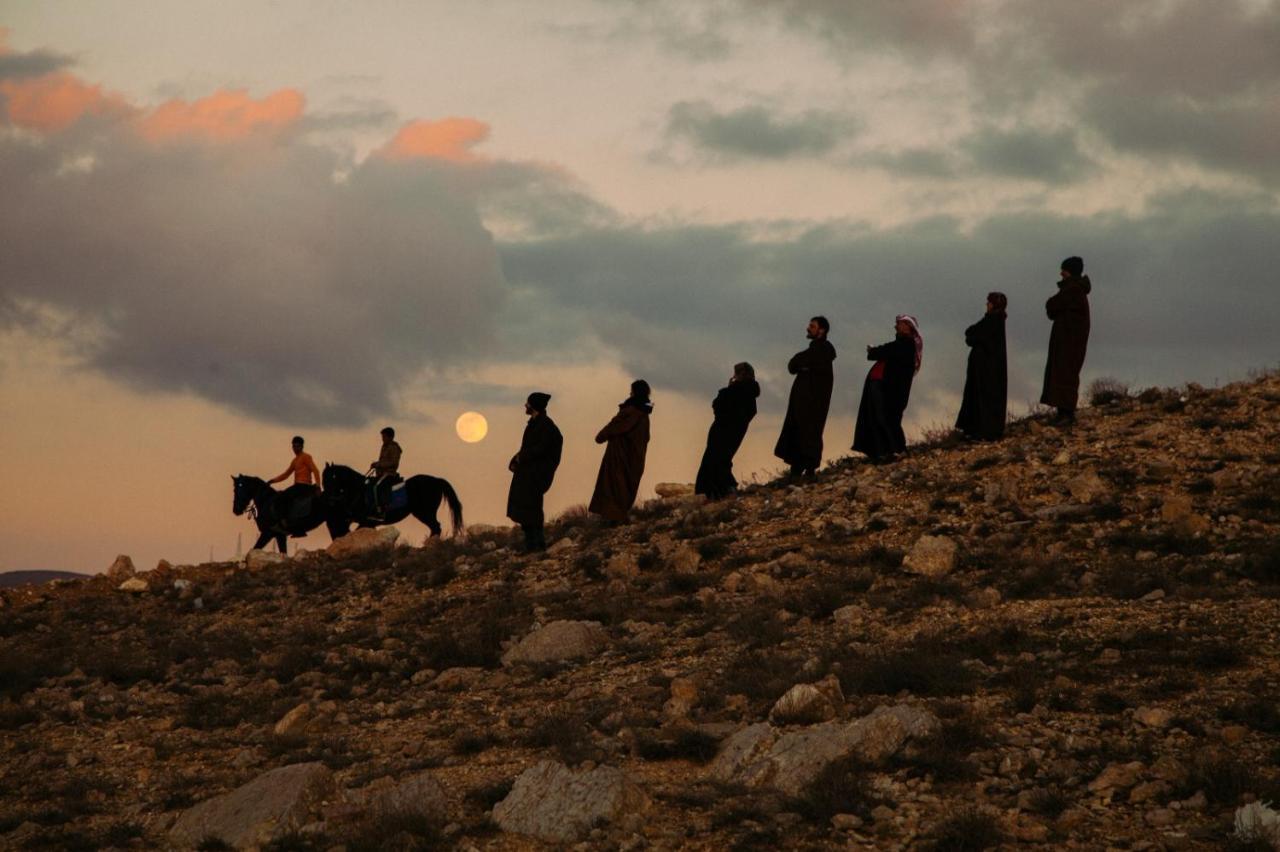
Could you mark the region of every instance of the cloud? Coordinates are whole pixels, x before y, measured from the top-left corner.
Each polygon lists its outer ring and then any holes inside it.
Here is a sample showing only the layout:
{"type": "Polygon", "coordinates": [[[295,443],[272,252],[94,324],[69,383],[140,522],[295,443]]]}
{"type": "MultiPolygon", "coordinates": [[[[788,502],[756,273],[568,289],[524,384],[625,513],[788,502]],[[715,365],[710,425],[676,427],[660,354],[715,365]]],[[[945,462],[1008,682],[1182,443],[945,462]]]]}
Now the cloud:
{"type": "Polygon", "coordinates": [[[130,114],[132,110],[122,97],[104,92],[100,86],[87,84],[70,74],[60,72],[40,76],[15,79],[0,79],[0,101],[5,119],[16,126],[45,133],[62,132],[85,116],[115,118],[130,114]]]}
{"type": "Polygon", "coordinates": [[[253,99],[245,90],[223,90],[190,102],[180,99],[173,99],[160,105],[139,120],[138,131],[151,142],[160,142],[187,139],[202,139],[219,142],[242,140],[254,135],[273,135],[281,133],[297,123],[303,114],[306,99],[295,89],[283,89],[260,99],[253,99]]]}
{"type": "Polygon", "coordinates": [[[1029,128],[1006,130],[987,127],[967,137],[961,144],[970,157],[976,170],[990,175],[1038,181],[1050,184],[1067,184],[1077,182],[1092,175],[1095,170],[1094,164],[1080,149],[1076,132],[1068,128],[1052,131],[1045,131],[1029,128]]]}
{"type": "Polygon", "coordinates": [[[3,28],[0,28],[0,80],[16,80],[41,76],[67,68],[74,63],[73,58],[46,50],[40,50],[23,53],[13,53],[5,49],[3,28]]]}
{"type": "Polygon", "coordinates": [[[689,143],[695,150],[713,158],[779,160],[800,157],[817,157],[829,153],[856,131],[856,123],[847,117],[828,111],[812,110],[793,116],[779,115],[765,106],[751,105],[721,112],[705,101],[681,101],[671,106],[668,112],[666,130],[668,138],[689,143]]]}
{"type": "Polygon", "coordinates": [[[416,158],[439,159],[461,163],[474,162],[478,158],[471,149],[489,137],[490,129],[486,123],[470,118],[449,117],[438,121],[418,120],[405,124],[390,142],[379,151],[380,156],[393,160],[404,160],[416,158]]]}

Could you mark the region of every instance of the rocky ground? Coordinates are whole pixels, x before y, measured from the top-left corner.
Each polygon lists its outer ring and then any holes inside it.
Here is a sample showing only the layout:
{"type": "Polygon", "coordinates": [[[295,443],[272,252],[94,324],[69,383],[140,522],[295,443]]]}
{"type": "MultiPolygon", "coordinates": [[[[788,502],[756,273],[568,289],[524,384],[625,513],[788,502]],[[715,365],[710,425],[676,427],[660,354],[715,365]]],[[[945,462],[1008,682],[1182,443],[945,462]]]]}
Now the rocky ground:
{"type": "Polygon", "coordinates": [[[7,848],[253,847],[282,849],[775,848],[892,848],[1267,849],[1267,841],[1232,836],[1239,807],[1280,797],[1280,539],[1280,378],[1270,376],[1216,390],[1188,387],[1100,398],[1069,431],[1026,418],[998,445],[937,441],[886,467],[845,460],[802,485],[774,482],[711,505],[677,493],[642,506],[633,525],[611,530],[576,512],[554,523],[545,557],[519,556],[509,531],[490,530],[420,548],[390,547],[372,535],[342,553],[134,571],[122,560],[108,577],[0,592],[0,846],[7,848]]]}

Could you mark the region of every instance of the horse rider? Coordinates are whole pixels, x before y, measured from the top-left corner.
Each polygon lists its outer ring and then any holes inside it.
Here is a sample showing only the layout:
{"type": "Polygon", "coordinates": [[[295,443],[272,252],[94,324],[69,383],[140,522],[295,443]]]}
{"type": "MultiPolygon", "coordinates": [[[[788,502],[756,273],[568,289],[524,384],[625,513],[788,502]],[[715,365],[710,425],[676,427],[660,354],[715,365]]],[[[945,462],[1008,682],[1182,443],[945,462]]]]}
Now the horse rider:
{"type": "Polygon", "coordinates": [[[399,480],[398,469],[402,452],[400,445],[394,440],[395,432],[392,427],[386,426],[380,432],[382,443],[379,458],[371,464],[370,473],[366,479],[368,496],[372,515],[376,518],[380,518],[388,501],[391,486],[399,480]]]}
{"type": "MultiPolygon", "coordinates": [[[[277,512],[279,525],[284,525],[292,521],[301,521],[305,518],[310,508],[310,502],[307,498],[318,496],[321,492],[321,477],[320,472],[312,456],[304,450],[304,439],[300,436],[293,436],[291,443],[294,457],[286,469],[279,475],[267,481],[269,485],[280,482],[292,475],[294,479],[293,484],[286,488],[277,499],[277,504],[286,507],[286,513],[277,512]]],[[[294,537],[302,537],[299,533],[294,537]]]]}

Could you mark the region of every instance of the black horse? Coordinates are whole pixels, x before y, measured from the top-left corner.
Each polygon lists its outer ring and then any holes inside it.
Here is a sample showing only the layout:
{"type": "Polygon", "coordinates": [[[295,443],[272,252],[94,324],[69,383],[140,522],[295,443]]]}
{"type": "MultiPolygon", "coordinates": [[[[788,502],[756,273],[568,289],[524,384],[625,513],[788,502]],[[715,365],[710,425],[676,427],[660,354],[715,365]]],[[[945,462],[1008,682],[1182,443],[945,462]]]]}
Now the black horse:
{"type": "Polygon", "coordinates": [[[462,504],[450,483],[444,479],[423,474],[412,476],[404,482],[408,498],[406,506],[390,509],[379,517],[373,516],[366,500],[367,478],[350,467],[326,463],[322,477],[324,488],[331,508],[330,529],[335,538],[347,534],[353,521],[361,528],[398,523],[410,514],[429,528],[432,537],[440,536],[442,531],[436,516],[442,499],[448,503],[453,533],[456,537],[463,526],[462,504]]]}
{"type": "MultiPolygon", "coordinates": [[[[322,494],[311,497],[310,506],[302,516],[298,517],[292,512],[293,502],[297,497],[287,491],[278,492],[261,478],[242,474],[232,477],[234,486],[233,513],[238,516],[243,515],[251,504],[254,510],[253,517],[260,532],[259,537],[253,547],[259,549],[264,547],[274,538],[281,553],[287,553],[286,537],[290,535],[304,535],[330,519],[328,502],[322,494]]],[[[333,537],[335,528],[331,522],[328,529],[333,537]]]]}

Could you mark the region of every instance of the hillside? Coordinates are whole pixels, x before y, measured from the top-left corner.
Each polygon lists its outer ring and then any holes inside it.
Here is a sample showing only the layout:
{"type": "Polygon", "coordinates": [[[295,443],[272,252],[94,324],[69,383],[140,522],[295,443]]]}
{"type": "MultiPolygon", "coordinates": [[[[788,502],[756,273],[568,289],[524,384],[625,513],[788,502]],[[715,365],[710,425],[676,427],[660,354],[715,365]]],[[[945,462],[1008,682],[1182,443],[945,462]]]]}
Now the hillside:
{"type": "Polygon", "coordinates": [[[1252,800],[1280,800],[1280,434],[1280,376],[1216,389],[1151,390],[1086,409],[1070,432],[1023,419],[999,445],[925,445],[889,467],[846,460],[801,486],[773,482],[710,506],[680,495],[646,504],[630,526],[609,529],[575,513],[550,528],[551,553],[534,559],[515,553],[510,532],[490,530],[420,548],[375,549],[339,558],[321,552],[267,565],[161,566],[120,591],[121,576],[0,592],[0,845],[9,848],[125,848],[266,841],[281,849],[550,848],[941,848],[1217,849],[1269,847],[1230,840],[1235,809],[1252,800]]]}

